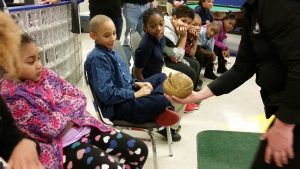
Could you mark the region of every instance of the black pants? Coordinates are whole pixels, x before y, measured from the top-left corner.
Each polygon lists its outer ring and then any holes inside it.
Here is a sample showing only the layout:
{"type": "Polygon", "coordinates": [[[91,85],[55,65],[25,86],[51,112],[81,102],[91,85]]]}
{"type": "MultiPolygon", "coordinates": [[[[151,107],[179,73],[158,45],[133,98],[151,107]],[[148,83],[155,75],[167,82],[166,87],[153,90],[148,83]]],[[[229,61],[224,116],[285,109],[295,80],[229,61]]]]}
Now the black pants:
{"type": "Polygon", "coordinates": [[[210,57],[205,57],[205,56],[201,54],[200,50],[199,48],[201,47],[198,47],[195,55],[198,62],[199,62],[200,66],[200,71],[198,72],[201,72],[201,69],[204,68],[205,68],[205,74],[208,74],[213,73],[213,65],[212,58],[210,57]]]}
{"type": "Polygon", "coordinates": [[[194,88],[195,90],[198,84],[199,80],[200,77],[199,77],[201,69],[201,65],[200,64],[196,59],[189,57],[185,56],[184,59],[188,61],[190,65],[193,69],[195,72],[195,78],[193,82],[194,82],[194,88]]]}
{"type": "Polygon", "coordinates": [[[185,59],[189,62],[190,66],[187,65],[183,63],[175,63],[166,58],[165,61],[166,66],[172,69],[176,70],[185,74],[190,77],[193,81],[194,86],[196,89],[198,83],[199,75],[201,68],[200,70],[200,65],[197,61],[197,60],[187,57],[184,57],[184,59],[185,59]]]}
{"type": "MultiPolygon", "coordinates": [[[[285,165],[283,169],[300,169],[300,125],[296,125],[295,129],[294,130],[294,151],[295,155],[294,159],[290,160],[289,161],[288,165],[285,165]]],[[[273,163],[270,165],[266,163],[265,162],[264,160],[265,150],[267,143],[266,141],[261,141],[256,157],[252,165],[252,169],[281,169],[283,168],[275,167],[277,166],[273,163]]]]}
{"type": "Polygon", "coordinates": [[[121,169],[119,168],[141,169],[146,161],[148,154],[148,149],[146,145],[142,141],[124,133],[114,130],[106,132],[102,132],[94,128],[92,128],[91,132],[82,138],[78,141],[68,146],[63,148],[64,159],[64,168],[81,169],[93,169],[98,168],[121,169]],[[110,155],[114,155],[121,159],[120,161],[125,160],[124,164],[118,162],[113,159],[110,155]]]}
{"type": "Polygon", "coordinates": [[[225,69],[226,62],[225,58],[224,58],[222,53],[222,49],[221,49],[215,45],[214,47],[214,51],[218,58],[218,69],[225,69]]]}
{"type": "Polygon", "coordinates": [[[131,100],[124,101],[116,105],[113,106],[115,115],[112,119],[113,120],[124,120],[135,123],[139,123],[152,122],[155,120],[158,115],[164,111],[166,107],[170,106],[170,102],[164,97],[163,84],[164,80],[166,79],[166,75],[162,73],[157,73],[143,80],[150,83],[151,83],[153,87],[153,90],[150,95],[145,96],[134,99],[129,99],[131,100]]]}

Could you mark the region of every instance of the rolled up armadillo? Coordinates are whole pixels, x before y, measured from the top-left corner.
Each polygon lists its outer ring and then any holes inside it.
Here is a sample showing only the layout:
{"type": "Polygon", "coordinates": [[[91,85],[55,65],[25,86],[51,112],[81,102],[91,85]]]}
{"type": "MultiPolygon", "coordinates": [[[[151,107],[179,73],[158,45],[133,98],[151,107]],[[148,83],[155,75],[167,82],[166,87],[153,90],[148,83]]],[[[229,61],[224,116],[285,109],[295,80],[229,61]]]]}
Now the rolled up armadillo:
{"type": "Polygon", "coordinates": [[[163,86],[165,93],[171,96],[172,95],[176,96],[180,98],[184,98],[191,94],[193,90],[193,82],[190,77],[180,72],[178,72],[174,74],[170,73],[168,78],[164,81],[163,86]]]}

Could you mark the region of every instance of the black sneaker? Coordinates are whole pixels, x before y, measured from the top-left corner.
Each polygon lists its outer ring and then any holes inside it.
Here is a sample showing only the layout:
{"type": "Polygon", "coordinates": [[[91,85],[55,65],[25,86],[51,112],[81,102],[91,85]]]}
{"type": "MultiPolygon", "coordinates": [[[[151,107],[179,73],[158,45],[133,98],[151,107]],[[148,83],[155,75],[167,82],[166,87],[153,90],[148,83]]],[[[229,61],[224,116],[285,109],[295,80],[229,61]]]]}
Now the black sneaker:
{"type": "MultiPolygon", "coordinates": [[[[177,131],[171,128],[171,132],[172,140],[173,142],[177,142],[181,140],[181,135],[180,134],[176,132],[177,131]]],[[[157,133],[161,134],[166,140],[167,138],[167,131],[165,127],[163,130],[157,131],[157,133]]]]}
{"type": "Polygon", "coordinates": [[[197,85],[197,86],[195,89],[194,87],[194,91],[198,92],[199,91],[202,89],[202,86],[197,85]]]}
{"type": "Polygon", "coordinates": [[[217,73],[220,73],[221,74],[227,71],[228,69],[225,67],[220,68],[222,67],[219,68],[218,66],[217,73]]]}
{"type": "Polygon", "coordinates": [[[217,76],[212,72],[208,73],[205,73],[204,76],[206,78],[214,80],[219,77],[217,76]]]}

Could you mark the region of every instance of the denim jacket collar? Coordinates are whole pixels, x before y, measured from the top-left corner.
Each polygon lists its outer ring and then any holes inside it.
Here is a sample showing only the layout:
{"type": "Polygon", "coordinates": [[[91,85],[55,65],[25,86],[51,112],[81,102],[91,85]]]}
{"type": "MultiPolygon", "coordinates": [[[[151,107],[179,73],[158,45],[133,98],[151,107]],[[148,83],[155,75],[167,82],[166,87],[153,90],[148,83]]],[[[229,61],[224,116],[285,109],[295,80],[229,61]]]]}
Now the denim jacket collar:
{"type": "Polygon", "coordinates": [[[101,49],[99,50],[103,50],[109,52],[113,52],[113,50],[109,49],[102,45],[95,43],[96,48],[101,49]]]}

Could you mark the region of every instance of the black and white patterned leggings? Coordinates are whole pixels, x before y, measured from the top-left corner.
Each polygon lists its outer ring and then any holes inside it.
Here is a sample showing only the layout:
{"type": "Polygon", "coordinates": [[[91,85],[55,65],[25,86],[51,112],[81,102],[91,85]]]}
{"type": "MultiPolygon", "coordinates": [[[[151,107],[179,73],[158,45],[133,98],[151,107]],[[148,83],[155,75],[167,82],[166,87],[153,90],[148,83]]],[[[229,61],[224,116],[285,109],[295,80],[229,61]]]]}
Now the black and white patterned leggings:
{"type": "Polygon", "coordinates": [[[76,142],[70,145],[63,148],[63,155],[64,168],[69,169],[141,169],[146,161],[148,154],[148,149],[144,142],[138,139],[119,131],[114,130],[107,132],[102,132],[96,129],[92,128],[90,134],[86,135],[76,142]],[[116,162],[110,155],[116,156],[120,159],[120,162],[116,162]],[[124,161],[124,163],[119,163],[124,161]]]}

